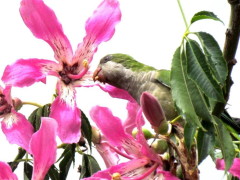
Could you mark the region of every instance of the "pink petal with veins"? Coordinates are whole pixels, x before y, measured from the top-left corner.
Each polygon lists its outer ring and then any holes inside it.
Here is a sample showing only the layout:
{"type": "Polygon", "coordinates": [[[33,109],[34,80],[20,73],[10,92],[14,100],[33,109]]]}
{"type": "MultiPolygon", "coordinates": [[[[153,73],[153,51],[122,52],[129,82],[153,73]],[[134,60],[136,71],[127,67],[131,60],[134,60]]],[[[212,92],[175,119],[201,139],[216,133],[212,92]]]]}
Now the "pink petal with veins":
{"type": "MultiPolygon", "coordinates": [[[[129,179],[135,180],[135,177],[133,177],[134,173],[131,173],[131,171],[135,171],[136,169],[143,168],[143,172],[145,170],[144,166],[148,164],[149,162],[149,160],[145,158],[140,158],[142,159],[134,159],[128,162],[122,163],[118,165],[114,166],[111,167],[105,170],[101,171],[98,172],[94,174],[91,177],[82,179],[85,180],[95,180],[99,179],[104,180],[113,180],[112,174],[117,173],[121,175],[121,179],[129,179]],[[130,177],[127,177],[128,176],[130,177]]],[[[136,174],[137,177],[140,174],[136,174]]]]}
{"type": "MultiPolygon", "coordinates": [[[[13,104],[11,94],[11,88],[13,87],[9,86],[6,86],[2,91],[3,94],[5,99],[9,105],[12,105],[13,104]]],[[[1,91],[0,93],[1,95],[1,91]]]]}
{"type": "Polygon", "coordinates": [[[11,168],[8,163],[2,162],[0,160],[0,179],[3,180],[18,180],[17,176],[15,176],[17,175],[13,173],[11,168]]]}
{"type": "MultiPolygon", "coordinates": [[[[228,171],[233,175],[239,178],[240,178],[240,158],[235,158],[232,164],[232,165],[228,171]]],[[[216,162],[216,168],[219,170],[225,170],[225,163],[223,159],[217,159],[216,162]]]]}
{"type": "Polygon", "coordinates": [[[10,65],[7,66],[4,71],[2,78],[2,80],[5,84],[20,87],[29,86],[36,82],[41,82],[45,83],[46,79],[46,75],[49,74],[55,75],[57,76],[56,72],[55,72],[58,66],[58,64],[54,62],[49,60],[37,59],[18,59],[14,64],[10,65]]]}
{"type": "Polygon", "coordinates": [[[141,155],[140,148],[141,150],[141,145],[130,135],[125,133],[124,128],[120,119],[112,114],[112,113],[109,109],[105,107],[96,106],[91,109],[90,114],[91,117],[111,145],[116,146],[120,148],[123,148],[126,152],[127,153],[135,157],[140,157],[141,155]]]}
{"type": "Polygon", "coordinates": [[[57,18],[53,10],[46,6],[42,0],[22,0],[20,10],[21,15],[23,20],[26,25],[32,32],[36,37],[41,39],[47,42],[52,48],[55,54],[55,58],[59,61],[66,62],[71,62],[72,56],[72,48],[68,39],[63,32],[63,30],[61,24],[59,23],[57,18]]]}
{"type": "MultiPolygon", "coordinates": [[[[137,114],[140,108],[140,107],[137,102],[131,103],[133,102],[128,102],[126,107],[128,112],[128,114],[127,118],[123,123],[124,128],[126,133],[132,134],[132,130],[136,127],[137,127],[136,120],[137,114]]],[[[144,121],[143,117],[142,116],[138,123],[140,123],[141,126],[143,126],[145,122],[144,121]]]]}
{"type": "MultiPolygon", "coordinates": [[[[102,42],[109,41],[107,40],[111,39],[115,31],[115,27],[117,23],[121,20],[121,14],[119,6],[119,2],[116,0],[104,0],[97,8],[94,12],[92,16],[86,21],[85,30],[86,28],[86,35],[83,40],[83,43],[79,44],[74,57],[73,60],[75,62],[81,62],[85,59],[87,59],[89,63],[92,61],[92,58],[94,54],[97,50],[98,45],[102,42]]],[[[84,69],[82,65],[79,69],[84,69]]]]}
{"type": "Polygon", "coordinates": [[[1,124],[3,133],[4,133],[8,141],[12,144],[16,144],[20,146],[24,149],[29,152],[29,143],[32,135],[34,131],[33,127],[29,121],[21,114],[17,112],[12,109],[12,113],[6,115],[2,121],[1,124]]]}
{"type": "Polygon", "coordinates": [[[121,12],[119,6],[119,2],[116,0],[104,0],[98,7],[94,12],[92,16],[87,20],[86,25],[86,30],[87,34],[86,38],[89,37],[92,41],[93,39],[93,43],[97,45],[104,41],[107,41],[113,36],[115,29],[116,24],[121,20],[121,12]]]}
{"type": "Polygon", "coordinates": [[[96,106],[91,109],[90,114],[91,117],[101,131],[110,142],[112,144],[116,146],[121,146],[122,144],[123,139],[127,139],[128,138],[124,131],[122,124],[121,119],[113,115],[109,108],[104,107],[96,106]]]}
{"type": "MultiPolygon", "coordinates": [[[[108,93],[111,97],[116,98],[123,99],[129,101],[126,108],[128,112],[128,116],[126,120],[124,122],[123,120],[123,125],[126,132],[130,134],[132,133],[133,128],[137,126],[136,123],[136,116],[138,111],[140,107],[139,105],[133,97],[125,90],[118,88],[115,87],[110,85],[104,85],[104,86],[97,84],[97,86],[101,88],[104,91],[108,93]]],[[[142,125],[145,123],[143,118],[140,119],[142,120],[138,122],[142,125]]]]}
{"type": "Polygon", "coordinates": [[[31,155],[32,154],[33,155],[34,165],[32,178],[33,180],[37,180],[44,179],[45,176],[51,166],[55,163],[56,159],[56,155],[57,147],[56,138],[57,124],[55,120],[51,118],[49,118],[43,117],[45,118],[41,118],[41,124],[40,128],[37,132],[33,134],[30,144],[31,155]]]}
{"type": "Polygon", "coordinates": [[[137,114],[136,121],[137,126],[138,130],[137,138],[138,142],[142,145],[140,150],[142,154],[146,156],[153,161],[158,162],[160,164],[162,164],[162,162],[158,155],[155,153],[154,152],[149,146],[146,140],[142,131],[142,127],[140,123],[141,123],[142,119],[142,110],[140,109],[137,114]]]}
{"type": "Polygon", "coordinates": [[[81,134],[81,113],[76,104],[75,93],[75,91],[73,87],[64,85],[64,84],[59,81],[57,89],[58,89],[58,95],[52,104],[51,107],[50,117],[55,118],[58,124],[58,135],[62,142],[67,143],[76,143],[79,141],[81,134]]]}
{"type": "Polygon", "coordinates": [[[97,84],[102,90],[108,93],[109,93],[110,96],[114,98],[117,98],[127,100],[134,103],[137,103],[135,99],[125,90],[118,88],[115,87],[110,85],[104,85],[104,86],[97,84]]]}
{"type": "Polygon", "coordinates": [[[117,154],[111,147],[107,142],[102,142],[104,143],[96,144],[95,145],[97,150],[103,159],[107,168],[111,167],[112,166],[117,165],[119,161],[119,158],[117,154]]]}
{"type": "Polygon", "coordinates": [[[155,176],[156,180],[158,176],[159,177],[162,177],[163,174],[163,179],[166,180],[180,180],[180,179],[173,175],[171,172],[167,171],[159,170],[158,168],[157,173],[155,176]]]}

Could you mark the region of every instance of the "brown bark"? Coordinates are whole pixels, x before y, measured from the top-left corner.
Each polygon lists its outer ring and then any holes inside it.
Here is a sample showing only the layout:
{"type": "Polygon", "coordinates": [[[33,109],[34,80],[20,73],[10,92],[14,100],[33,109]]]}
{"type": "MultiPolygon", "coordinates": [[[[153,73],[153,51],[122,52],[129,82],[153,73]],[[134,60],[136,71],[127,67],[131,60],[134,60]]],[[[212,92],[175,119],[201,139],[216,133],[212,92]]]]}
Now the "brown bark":
{"type": "MultiPolygon", "coordinates": [[[[227,63],[228,69],[228,74],[226,82],[226,89],[224,94],[226,102],[228,101],[230,92],[230,89],[233,83],[231,76],[231,74],[233,67],[237,62],[235,58],[236,53],[238,45],[240,33],[240,1],[238,0],[228,0],[229,3],[231,7],[230,19],[229,20],[229,25],[226,31],[226,35],[224,47],[223,51],[223,55],[227,63]]],[[[214,114],[218,116],[223,112],[226,103],[218,103],[215,108],[214,110],[214,114]]]]}

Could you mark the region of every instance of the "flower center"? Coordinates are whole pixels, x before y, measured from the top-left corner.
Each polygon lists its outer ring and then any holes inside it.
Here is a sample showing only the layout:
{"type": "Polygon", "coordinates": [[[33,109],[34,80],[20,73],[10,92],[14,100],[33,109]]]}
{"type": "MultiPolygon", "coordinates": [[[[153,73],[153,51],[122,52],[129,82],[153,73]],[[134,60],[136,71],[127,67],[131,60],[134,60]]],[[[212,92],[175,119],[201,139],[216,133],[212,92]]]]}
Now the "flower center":
{"type": "Polygon", "coordinates": [[[68,65],[69,64],[63,63],[63,67],[62,71],[59,72],[60,77],[61,75],[61,80],[67,85],[71,83],[73,80],[73,79],[69,77],[69,74],[73,75],[77,75],[79,73],[78,70],[78,65],[79,67],[78,63],[76,63],[70,66],[68,65]]]}
{"type": "Polygon", "coordinates": [[[10,113],[11,111],[12,106],[9,104],[8,103],[5,98],[5,95],[1,94],[0,95],[0,116],[6,114],[10,113]]]}

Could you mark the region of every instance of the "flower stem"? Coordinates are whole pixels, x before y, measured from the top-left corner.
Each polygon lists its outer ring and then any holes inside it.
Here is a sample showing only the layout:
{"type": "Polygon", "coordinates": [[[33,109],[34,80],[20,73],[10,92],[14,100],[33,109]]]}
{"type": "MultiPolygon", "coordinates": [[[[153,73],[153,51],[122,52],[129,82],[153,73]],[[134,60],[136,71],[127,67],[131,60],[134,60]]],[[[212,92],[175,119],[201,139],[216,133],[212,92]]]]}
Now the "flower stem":
{"type": "Polygon", "coordinates": [[[187,30],[188,30],[189,27],[184,13],[180,0],[177,0],[180,11],[182,16],[187,30]]]}
{"type": "Polygon", "coordinates": [[[41,108],[39,107],[43,107],[43,106],[37,103],[33,102],[28,102],[26,101],[21,103],[24,105],[31,105],[41,108]]]}
{"type": "Polygon", "coordinates": [[[178,116],[174,119],[171,121],[170,120],[170,124],[173,124],[182,118],[181,117],[180,115],[178,116]]]}

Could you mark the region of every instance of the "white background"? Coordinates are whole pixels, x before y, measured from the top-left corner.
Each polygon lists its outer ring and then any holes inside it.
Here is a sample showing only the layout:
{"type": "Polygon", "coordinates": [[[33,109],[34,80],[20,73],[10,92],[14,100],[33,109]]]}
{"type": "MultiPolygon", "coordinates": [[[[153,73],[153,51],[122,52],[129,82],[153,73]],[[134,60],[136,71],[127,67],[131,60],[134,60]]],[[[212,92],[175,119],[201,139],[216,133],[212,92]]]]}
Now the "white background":
{"type": "MultiPolygon", "coordinates": [[[[100,58],[105,55],[111,53],[125,53],[146,64],[151,65],[157,68],[170,69],[172,56],[175,50],[180,44],[182,36],[185,30],[185,26],[177,4],[177,0],[170,0],[166,1],[156,0],[120,0],[121,5],[122,17],[121,23],[117,25],[115,34],[109,42],[100,45],[91,65],[93,70],[96,66],[100,58]]],[[[54,60],[52,49],[44,41],[36,39],[24,24],[19,13],[19,6],[20,0],[10,1],[4,0],[0,0],[0,74],[2,74],[5,66],[12,63],[16,60],[22,58],[40,58],[54,60]]],[[[62,24],[65,33],[68,37],[74,50],[81,41],[85,34],[84,27],[86,20],[101,1],[97,0],[86,1],[82,0],[70,0],[66,1],[62,0],[55,1],[45,0],[45,3],[49,5],[55,12],[59,20],[62,24]]],[[[188,21],[197,11],[206,10],[214,12],[219,18],[223,20],[224,25],[218,22],[208,20],[197,23],[192,26],[191,31],[206,31],[212,34],[219,43],[220,47],[224,46],[225,33],[228,23],[230,8],[226,0],[182,0],[182,5],[188,21]]],[[[124,117],[125,114],[119,109],[124,109],[124,103],[117,100],[113,100],[103,93],[99,93],[96,89],[86,89],[82,88],[78,90],[78,103],[81,109],[87,114],[90,108],[97,104],[103,105],[111,107],[116,115],[124,117]]],[[[25,101],[32,101],[44,104],[51,102],[52,95],[55,89],[55,78],[52,77],[47,79],[47,85],[38,83],[31,87],[13,90],[13,95],[18,97],[25,101]]],[[[239,104],[238,98],[239,83],[238,79],[239,75],[238,65],[236,65],[233,70],[232,76],[235,83],[232,88],[231,95],[228,107],[231,115],[240,117],[239,104]]],[[[9,145],[6,141],[4,135],[0,131],[0,161],[12,161],[18,148],[14,145],[9,145]]],[[[201,179],[223,179],[223,175],[220,171],[216,171],[212,162],[209,160],[203,163],[200,169],[201,175],[201,179]]],[[[34,108],[30,106],[26,106],[20,111],[29,114],[34,108]]],[[[79,179],[74,169],[71,176],[67,179],[79,179]]],[[[21,170],[18,170],[19,179],[23,179],[21,170]]],[[[76,167],[79,163],[80,162],[76,162],[76,167]]]]}

